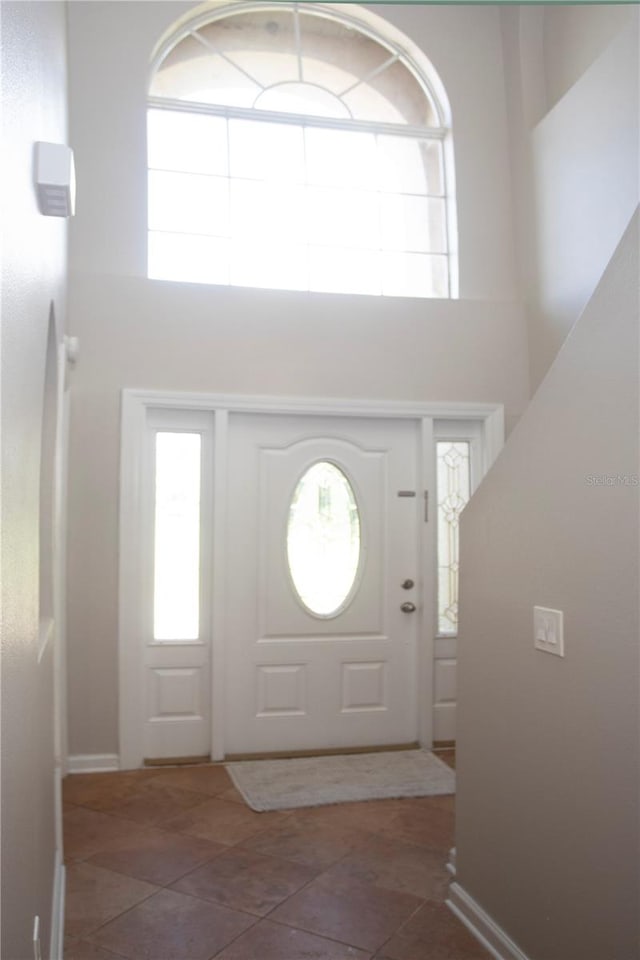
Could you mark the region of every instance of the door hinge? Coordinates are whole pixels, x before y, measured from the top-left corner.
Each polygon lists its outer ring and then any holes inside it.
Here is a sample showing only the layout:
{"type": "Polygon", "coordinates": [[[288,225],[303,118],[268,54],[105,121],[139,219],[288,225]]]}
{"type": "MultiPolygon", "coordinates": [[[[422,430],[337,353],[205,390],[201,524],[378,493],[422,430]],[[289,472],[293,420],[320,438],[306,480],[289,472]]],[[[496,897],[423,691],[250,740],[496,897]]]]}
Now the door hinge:
{"type": "Polygon", "coordinates": [[[425,489],[424,494],[424,521],[427,522],[429,521],[429,491],[425,489]]]}

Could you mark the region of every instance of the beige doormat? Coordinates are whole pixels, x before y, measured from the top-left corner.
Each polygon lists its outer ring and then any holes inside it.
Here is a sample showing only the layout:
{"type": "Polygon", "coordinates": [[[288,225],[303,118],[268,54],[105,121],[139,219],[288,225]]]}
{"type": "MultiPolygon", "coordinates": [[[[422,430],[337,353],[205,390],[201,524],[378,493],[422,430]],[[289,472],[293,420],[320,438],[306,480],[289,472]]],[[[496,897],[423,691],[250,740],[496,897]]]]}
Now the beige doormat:
{"type": "Polygon", "coordinates": [[[414,797],[455,793],[455,772],[428,750],[417,750],[236,762],[225,764],[236,787],[253,810],[264,811],[388,798],[414,797]]]}

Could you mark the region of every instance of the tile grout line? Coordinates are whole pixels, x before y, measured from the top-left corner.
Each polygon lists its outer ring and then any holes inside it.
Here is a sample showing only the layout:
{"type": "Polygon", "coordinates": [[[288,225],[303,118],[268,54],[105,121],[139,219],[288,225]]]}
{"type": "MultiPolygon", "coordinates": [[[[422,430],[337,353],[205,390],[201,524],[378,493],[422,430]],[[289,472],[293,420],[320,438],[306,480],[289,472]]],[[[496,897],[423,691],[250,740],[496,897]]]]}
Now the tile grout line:
{"type": "Polygon", "coordinates": [[[415,909],[396,929],[376,950],[373,955],[373,960],[378,956],[391,941],[395,937],[399,935],[399,931],[422,909],[428,901],[427,898],[423,898],[421,904],[415,908],[415,909]]]}
{"type": "MultiPolygon", "coordinates": [[[[105,951],[106,953],[110,953],[119,960],[131,960],[128,958],[125,955],[115,951],[105,951]]],[[[72,937],[68,937],[69,940],[73,940],[79,943],[88,943],[93,946],[90,941],[83,937],[78,938],[72,937]]]]}
{"type": "Polygon", "coordinates": [[[147,901],[161,891],[159,890],[154,890],[153,892],[147,895],[129,907],[100,923],[97,927],[86,934],[80,939],[88,940],[90,943],[92,937],[104,927],[116,920],[124,916],[147,901]]]}
{"type": "MultiPolygon", "coordinates": [[[[197,801],[185,809],[156,821],[133,820],[115,811],[100,809],[81,803],[65,801],[66,806],[105,815],[123,824],[136,825],[142,834],[148,831],[155,831],[168,837],[183,838],[193,841],[205,840],[222,848],[217,852],[169,880],[162,882],[143,880],[156,888],[131,906],[102,922],[85,936],[70,938],[99,945],[93,938],[108,925],[132,912],[164,890],[186,896],[191,900],[219,907],[242,915],[252,922],[213,954],[208,960],[213,960],[263,920],[275,925],[323,939],[346,949],[350,948],[367,954],[370,960],[382,952],[386,946],[415,915],[429,902],[429,898],[419,897],[419,902],[382,943],[374,949],[346,943],[332,936],[278,919],[272,919],[275,912],[289,901],[299,895],[372,841],[380,838],[380,834],[370,829],[362,831],[365,836],[333,861],[321,867],[273,853],[265,853],[244,845],[273,829],[275,824],[269,824],[228,845],[207,837],[167,828],[167,823],[212,800],[234,805],[254,813],[245,801],[223,799],[223,794],[229,791],[234,784],[230,784],[214,795],[177,786],[169,788],[198,797],[197,801]],[[245,908],[236,907],[215,898],[173,889],[174,885],[228,853],[243,854],[317,871],[299,887],[270,908],[266,914],[256,914],[245,908]]],[[[389,844],[420,850],[427,850],[435,856],[447,856],[440,848],[431,844],[423,844],[401,836],[381,835],[389,844]]],[[[334,827],[329,816],[325,820],[320,813],[317,819],[308,824],[301,824],[301,829],[313,831],[314,827],[334,827]]],[[[283,815],[277,825],[284,825],[294,815],[310,808],[290,808],[279,812],[283,815]]],[[[89,862],[92,857],[108,851],[97,851],[83,858],[75,858],[69,862],[99,867],[89,862]]],[[[144,786],[161,776],[165,771],[159,772],[139,781],[140,795],[144,795],[144,786]]],[[[117,876],[137,880],[143,879],[117,869],[98,867],[117,876]]],[[[380,891],[393,889],[362,881],[362,885],[380,891]]],[[[401,813],[400,808],[390,816],[389,823],[396,821],[401,813]]],[[[109,951],[115,957],[128,958],[116,951],[109,951]]],[[[130,800],[136,800],[135,787],[130,800]]],[[[400,893],[409,891],[395,890],[400,893]]]]}

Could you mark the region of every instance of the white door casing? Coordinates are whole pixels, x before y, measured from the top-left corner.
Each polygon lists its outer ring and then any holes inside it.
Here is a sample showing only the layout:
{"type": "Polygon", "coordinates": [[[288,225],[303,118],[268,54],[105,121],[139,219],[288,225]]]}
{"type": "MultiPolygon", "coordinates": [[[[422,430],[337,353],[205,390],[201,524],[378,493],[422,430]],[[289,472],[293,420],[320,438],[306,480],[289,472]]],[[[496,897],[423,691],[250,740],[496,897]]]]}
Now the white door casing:
{"type": "MultiPolygon", "coordinates": [[[[123,390],[120,517],[119,632],[120,767],[130,769],[141,765],[145,757],[155,756],[198,755],[207,743],[214,761],[234,751],[239,742],[227,715],[226,704],[237,695],[229,688],[229,677],[235,672],[233,638],[226,633],[237,604],[232,566],[235,539],[229,533],[228,514],[246,478],[231,477],[226,467],[234,435],[228,426],[245,414],[258,414],[265,419],[296,418],[348,420],[353,431],[337,438],[347,445],[325,459],[334,460],[346,450],[364,455],[379,453],[380,440],[365,436],[373,423],[401,424],[419,438],[415,441],[416,497],[395,499],[394,508],[414,510],[418,519],[416,575],[394,571],[394,588],[399,593],[389,610],[408,597],[398,584],[407,577],[416,580],[416,613],[408,615],[397,612],[398,622],[417,634],[413,643],[417,698],[404,714],[417,716],[417,737],[423,745],[431,745],[434,617],[434,577],[422,577],[425,565],[432,563],[435,547],[435,522],[423,523],[422,490],[433,488],[433,419],[471,419],[483,424],[483,474],[501,450],[504,433],[502,406],[493,404],[441,404],[258,397],[123,390]],[[149,645],[153,604],[151,482],[149,436],[156,428],[199,431],[203,437],[201,544],[202,550],[200,624],[202,644],[149,645]],[[165,687],[164,716],[149,689],[149,675],[160,670],[166,679],[179,679],[172,692],[165,687]],[[187,678],[193,670],[202,685],[199,703],[187,678]],[[199,727],[197,738],[180,743],[180,736],[188,730],[190,713],[192,732],[199,727]],[[158,746],[176,720],[175,729],[162,750],[158,746]],[[355,439],[357,421],[364,425],[365,438],[355,439]],[[172,659],[171,646],[182,659],[172,659]],[[231,656],[229,670],[224,661],[231,656]]],[[[378,662],[365,644],[386,644],[362,626],[363,645],[358,652],[350,639],[338,643],[354,651],[351,690],[366,700],[378,662]]],[[[272,519],[265,528],[273,543],[282,543],[282,504],[279,522],[271,510],[262,513],[272,519]]],[[[255,648],[275,651],[279,642],[253,640],[255,648]]],[[[275,624],[276,630],[298,629],[289,620],[291,606],[283,624],[275,624]]],[[[322,642],[310,638],[300,641],[301,652],[322,642]]],[[[284,688],[294,689],[289,670],[282,673],[284,688]]],[[[391,552],[396,524],[387,527],[391,552]]],[[[398,480],[393,491],[415,488],[398,480]]],[[[352,476],[357,495],[362,497],[357,476],[352,476]]],[[[281,482],[277,472],[269,483],[281,482]]],[[[326,458],[315,449],[315,460],[326,458]]],[[[370,548],[368,527],[363,534],[370,548]]],[[[353,465],[345,463],[347,477],[353,465]]],[[[333,644],[322,641],[327,651],[333,644]]]]}
{"type": "Polygon", "coordinates": [[[421,502],[417,488],[419,429],[416,421],[231,414],[229,428],[227,539],[227,685],[226,753],[262,753],[406,743],[417,740],[415,659],[420,589],[417,573],[421,502]],[[361,559],[355,585],[345,606],[331,616],[315,616],[298,598],[287,563],[287,524],[292,496],[301,477],[314,463],[330,461],[346,476],[355,494],[361,529],[361,559]],[[416,607],[414,613],[403,613],[399,605],[409,601],[416,607]],[[405,590],[400,584],[410,578],[415,587],[405,590]]]}

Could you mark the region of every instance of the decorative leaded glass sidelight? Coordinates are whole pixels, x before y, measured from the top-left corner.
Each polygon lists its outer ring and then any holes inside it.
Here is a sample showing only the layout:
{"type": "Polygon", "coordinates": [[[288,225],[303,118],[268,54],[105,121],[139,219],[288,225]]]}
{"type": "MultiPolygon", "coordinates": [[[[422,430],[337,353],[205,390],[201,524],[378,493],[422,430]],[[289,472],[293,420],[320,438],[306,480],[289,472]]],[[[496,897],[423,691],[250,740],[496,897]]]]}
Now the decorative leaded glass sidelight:
{"type": "Polygon", "coordinates": [[[294,491],[289,508],[286,543],[288,567],[293,587],[300,602],[310,613],[324,617],[334,616],[342,611],[353,594],[360,565],[361,549],[361,528],[359,512],[354,492],[348,479],[341,469],[331,462],[321,461],[314,464],[303,474],[294,491]]]}
{"type": "Polygon", "coordinates": [[[458,628],[459,531],[460,514],[470,498],[470,443],[466,441],[445,441],[437,441],[438,539],[438,633],[446,635],[456,635],[458,628]]]}

